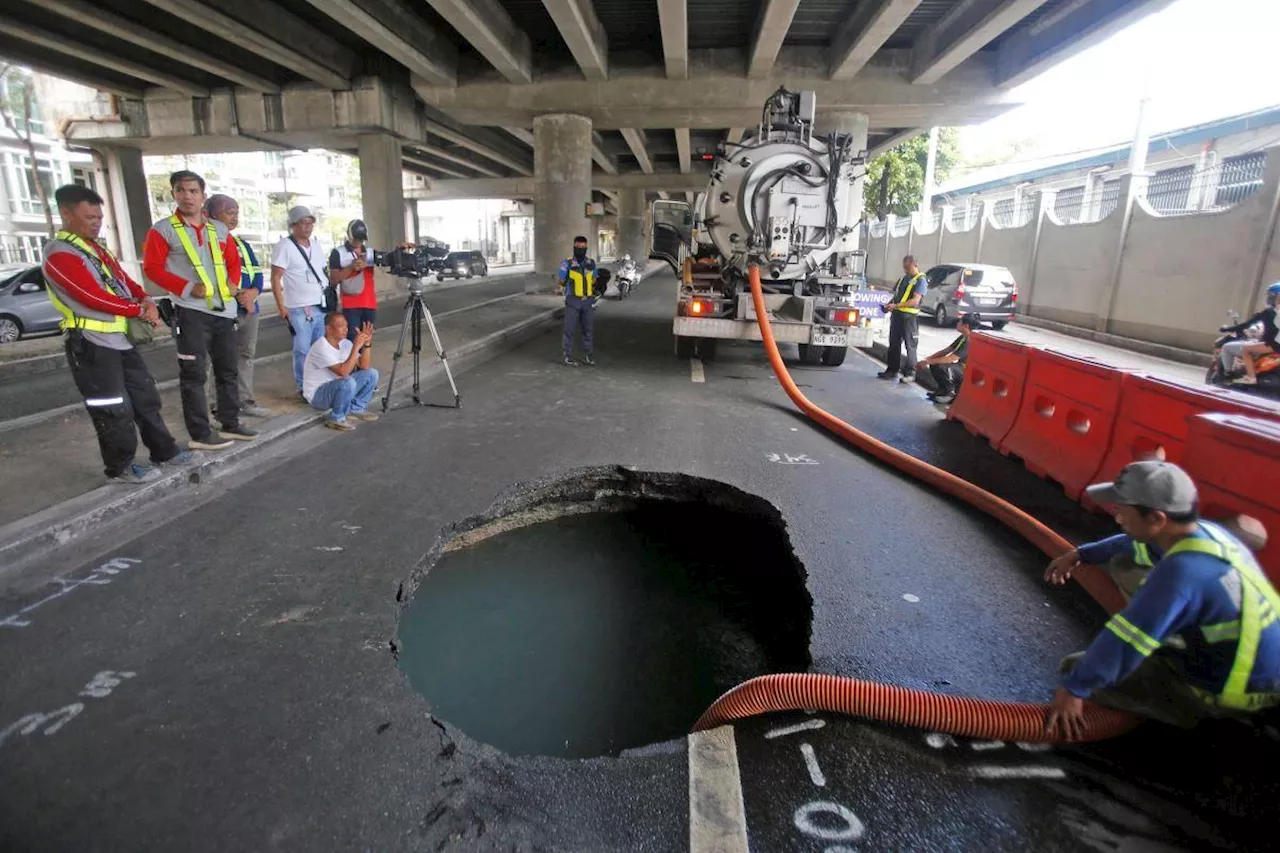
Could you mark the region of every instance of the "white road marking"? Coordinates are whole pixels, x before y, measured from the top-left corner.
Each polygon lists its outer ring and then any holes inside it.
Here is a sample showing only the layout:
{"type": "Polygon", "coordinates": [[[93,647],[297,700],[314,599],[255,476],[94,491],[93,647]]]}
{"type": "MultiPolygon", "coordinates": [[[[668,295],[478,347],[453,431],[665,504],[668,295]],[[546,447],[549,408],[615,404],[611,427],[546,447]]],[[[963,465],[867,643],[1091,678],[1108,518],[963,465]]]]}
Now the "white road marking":
{"type": "Polygon", "coordinates": [[[804,454],[793,455],[789,454],[766,453],[766,459],[770,462],[778,464],[803,465],[817,465],[820,463],[804,454]]]}
{"type": "Polygon", "coordinates": [[[697,358],[690,358],[691,381],[694,383],[705,383],[705,374],[703,362],[697,358]]]}
{"type": "Polygon", "coordinates": [[[1028,752],[1046,752],[1053,750],[1053,744],[1047,743],[1016,742],[1016,746],[1021,749],[1028,752]]]}
{"type": "Polygon", "coordinates": [[[949,734],[933,732],[926,734],[925,739],[926,744],[932,748],[939,749],[949,746],[958,746],[953,736],[949,734]]]}
{"type": "Polygon", "coordinates": [[[865,827],[861,820],[849,809],[837,803],[822,801],[806,803],[796,811],[793,820],[796,828],[806,835],[825,841],[856,841],[864,835],[865,827]],[[812,820],[812,815],[824,812],[835,817],[845,825],[833,827],[821,825],[812,820]]]}
{"type": "Polygon", "coordinates": [[[29,626],[31,622],[23,617],[48,602],[68,594],[81,585],[106,585],[112,582],[111,577],[141,562],[141,560],[127,557],[118,557],[106,562],[84,577],[77,579],[56,578],[53,582],[61,587],[57,591],[44,598],[37,601],[0,620],[0,627],[13,627],[17,628],[29,626]]]}
{"type": "Polygon", "coordinates": [[[824,719],[816,718],[799,723],[770,730],[763,735],[767,739],[773,739],[790,735],[805,731],[819,729],[827,725],[824,719]]]}
{"type": "Polygon", "coordinates": [[[745,811],[733,726],[723,726],[712,730],[693,733],[688,738],[690,832],[689,839],[689,853],[749,853],[745,811]]]}
{"type": "Polygon", "coordinates": [[[800,750],[804,758],[811,781],[818,787],[825,787],[826,780],[818,764],[815,752],[813,746],[807,742],[800,745],[800,750]]]}
{"type": "Polygon", "coordinates": [[[1043,766],[998,766],[979,765],[970,768],[969,773],[976,778],[987,779],[1062,779],[1066,777],[1065,771],[1059,768],[1043,766]]]}
{"type": "Polygon", "coordinates": [[[1005,746],[1005,742],[997,740],[989,741],[977,741],[970,744],[971,749],[975,751],[986,751],[995,749],[999,749],[1005,746]]]}
{"type": "Polygon", "coordinates": [[[909,593],[905,593],[901,596],[904,600],[910,603],[917,603],[920,601],[920,597],[916,595],[909,593]]]}

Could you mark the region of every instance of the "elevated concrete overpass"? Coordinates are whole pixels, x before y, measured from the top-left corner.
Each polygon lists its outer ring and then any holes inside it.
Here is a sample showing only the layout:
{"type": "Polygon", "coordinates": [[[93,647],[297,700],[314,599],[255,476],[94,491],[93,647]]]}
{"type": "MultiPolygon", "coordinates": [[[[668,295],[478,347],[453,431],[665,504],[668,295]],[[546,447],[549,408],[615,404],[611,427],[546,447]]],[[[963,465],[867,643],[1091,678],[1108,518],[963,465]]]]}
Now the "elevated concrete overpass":
{"type": "MultiPolygon", "coordinates": [[[[67,140],[103,152],[120,233],[140,236],[147,209],[141,154],[324,147],[359,155],[367,219],[375,242],[386,244],[404,237],[402,170],[425,176],[425,186],[410,196],[449,198],[501,194],[534,198],[538,272],[549,272],[573,233],[588,232],[585,202],[608,198],[617,210],[643,209],[646,193],[688,190],[702,185],[703,157],[756,124],[763,101],[777,86],[817,90],[820,123],[864,134],[872,154],[924,127],[980,122],[1011,107],[1008,89],[1172,0],[654,0],[218,0],[12,0],[0,15],[0,55],[114,93],[116,112],[69,122],[67,140]]],[[[622,249],[641,254],[638,217],[621,216],[622,249]]]]}

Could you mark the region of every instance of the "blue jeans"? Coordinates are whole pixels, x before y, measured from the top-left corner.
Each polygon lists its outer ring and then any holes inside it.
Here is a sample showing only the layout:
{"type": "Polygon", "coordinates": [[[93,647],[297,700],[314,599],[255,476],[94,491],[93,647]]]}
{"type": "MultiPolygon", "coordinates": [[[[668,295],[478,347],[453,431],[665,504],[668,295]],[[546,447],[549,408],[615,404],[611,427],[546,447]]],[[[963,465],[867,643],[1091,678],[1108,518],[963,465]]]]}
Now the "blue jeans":
{"type": "Polygon", "coordinates": [[[306,318],[306,308],[302,307],[287,309],[289,323],[294,332],[292,347],[293,373],[298,392],[302,392],[304,363],[311,346],[317,340],[323,336],[325,316],[319,305],[310,306],[311,318],[306,318]]]}
{"type": "Polygon", "coordinates": [[[329,421],[344,422],[349,413],[365,413],[379,381],[379,373],[374,367],[369,369],[353,371],[349,376],[329,381],[316,390],[311,401],[313,408],[323,411],[329,409],[329,421]]]}
{"type": "Polygon", "coordinates": [[[572,358],[577,331],[581,330],[583,352],[590,357],[594,353],[594,299],[580,299],[572,295],[566,295],[563,329],[563,344],[564,358],[572,358]]]}

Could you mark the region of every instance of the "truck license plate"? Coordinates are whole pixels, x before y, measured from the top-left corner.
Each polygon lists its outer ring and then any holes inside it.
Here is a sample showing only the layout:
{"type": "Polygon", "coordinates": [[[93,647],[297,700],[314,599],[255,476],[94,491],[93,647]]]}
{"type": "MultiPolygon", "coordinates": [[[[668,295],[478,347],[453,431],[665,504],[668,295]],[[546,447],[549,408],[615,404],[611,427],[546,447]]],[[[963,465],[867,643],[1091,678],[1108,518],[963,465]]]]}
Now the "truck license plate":
{"type": "Polygon", "coordinates": [[[841,331],[840,333],[828,334],[815,333],[811,335],[811,345],[820,346],[847,346],[847,334],[841,331]]]}

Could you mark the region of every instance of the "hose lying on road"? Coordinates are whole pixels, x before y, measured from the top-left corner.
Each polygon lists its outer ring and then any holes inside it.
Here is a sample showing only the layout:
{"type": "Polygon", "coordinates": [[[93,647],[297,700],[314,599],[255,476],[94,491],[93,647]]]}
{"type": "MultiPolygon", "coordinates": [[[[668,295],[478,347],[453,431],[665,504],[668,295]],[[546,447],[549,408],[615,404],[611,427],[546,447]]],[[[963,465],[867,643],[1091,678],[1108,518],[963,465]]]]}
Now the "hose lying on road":
{"type": "MultiPolygon", "coordinates": [[[[914,690],[824,674],[776,674],[754,678],[725,693],[699,718],[695,731],[770,711],[812,709],[857,715],[954,734],[991,739],[1022,741],[1045,741],[1050,739],[1044,731],[1045,705],[998,702],[914,690]]],[[[1013,529],[1052,558],[1073,548],[1067,540],[1012,504],[973,484],[888,445],[855,428],[809,401],[795,384],[783,362],[768,319],[757,266],[748,269],[754,307],[766,352],[776,377],[790,398],[806,416],[862,451],[944,493],[955,496],[1013,529]]],[[[1095,740],[1120,735],[1138,723],[1133,716],[1087,704],[1085,732],[1081,740],[1095,740]]],[[[1075,579],[1110,613],[1122,607],[1124,602],[1111,580],[1094,567],[1082,565],[1075,571],[1075,579]]]]}

